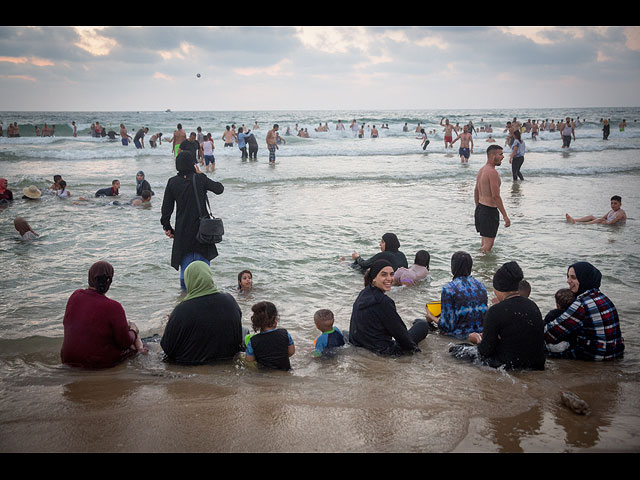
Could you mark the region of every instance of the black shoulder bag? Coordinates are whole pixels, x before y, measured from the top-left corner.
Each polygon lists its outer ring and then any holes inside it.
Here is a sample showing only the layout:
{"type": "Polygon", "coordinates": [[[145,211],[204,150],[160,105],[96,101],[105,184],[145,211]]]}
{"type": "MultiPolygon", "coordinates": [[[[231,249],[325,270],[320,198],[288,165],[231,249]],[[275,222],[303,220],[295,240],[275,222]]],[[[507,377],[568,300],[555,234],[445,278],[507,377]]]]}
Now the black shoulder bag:
{"type": "Polygon", "coordinates": [[[208,210],[204,211],[206,215],[203,215],[196,185],[196,173],[193,176],[193,186],[199,213],[200,224],[198,232],[196,236],[197,241],[203,244],[213,244],[221,242],[224,234],[224,228],[222,219],[214,217],[209,213],[210,207],[208,197],[206,195],[208,210]]]}

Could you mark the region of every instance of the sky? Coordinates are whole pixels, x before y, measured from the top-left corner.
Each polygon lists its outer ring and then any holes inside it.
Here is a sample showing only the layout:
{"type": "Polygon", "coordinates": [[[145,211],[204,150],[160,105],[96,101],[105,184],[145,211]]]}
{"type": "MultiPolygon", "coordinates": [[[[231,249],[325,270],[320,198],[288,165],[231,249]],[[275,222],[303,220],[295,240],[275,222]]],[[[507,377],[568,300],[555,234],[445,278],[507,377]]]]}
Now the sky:
{"type": "Polygon", "coordinates": [[[38,27],[0,26],[0,111],[67,111],[314,110],[478,109],[507,108],[611,107],[640,107],[640,27],[539,27],[457,26],[412,27],[382,26],[182,27],[160,26],[81,27],[63,26],[38,27]]]}

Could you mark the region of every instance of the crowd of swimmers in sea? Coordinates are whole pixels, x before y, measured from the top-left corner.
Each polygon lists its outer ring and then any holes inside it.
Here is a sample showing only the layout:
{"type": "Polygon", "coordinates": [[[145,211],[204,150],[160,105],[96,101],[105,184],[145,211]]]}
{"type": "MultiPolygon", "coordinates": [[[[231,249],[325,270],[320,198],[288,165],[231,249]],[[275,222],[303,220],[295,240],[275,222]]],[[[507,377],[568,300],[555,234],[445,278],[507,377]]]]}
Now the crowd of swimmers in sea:
{"type": "MultiPolygon", "coordinates": [[[[394,287],[410,287],[429,279],[429,253],[424,250],[417,252],[413,265],[409,266],[395,234],[387,233],[381,239],[381,252],[365,260],[356,252],[352,253],[353,267],[364,274],[364,288],[354,303],[348,333],[335,327],[333,313],[327,308],[315,312],[314,321],[321,334],[315,341],[315,356],[348,344],[384,355],[395,355],[419,352],[418,344],[433,330],[464,341],[453,346],[450,351],[455,357],[476,360],[495,367],[543,369],[546,357],[608,360],[622,358],[624,347],[617,311],[612,301],[600,291],[601,273],[592,265],[582,261],[572,264],[567,271],[568,289],[560,289],[555,296],[556,308],[543,319],[538,306],[529,299],[530,288],[517,262],[507,262],[496,271],[493,280],[494,298],[489,302],[486,287],[471,276],[472,260],[467,252],[455,252],[451,259],[452,281],[442,287],[439,313],[426,308],[424,318],[416,319],[408,329],[387,294],[394,287]]],[[[188,263],[184,271],[185,297],[170,315],[160,343],[168,359],[181,363],[206,363],[244,352],[246,359],[268,367],[290,369],[289,357],[295,353],[293,338],[285,329],[278,328],[278,310],[272,302],[260,302],[252,306],[253,336],[241,326],[239,308],[235,300],[215,287],[208,262],[196,260],[188,263]],[[230,326],[228,330],[193,335],[173,325],[194,321],[193,330],[212,328],[213,323],[230,326]],[[216,322],[206,322],[211,315],[217,315],[216,322]]],[[[120,305],[104,296],[113,278],[113,268],[106,262],[96,262],[89,271],[89,288],[76,291],[69,300],[65,314],[65,337],[62,354],[63,363],[92,367],[114,365],[135,352],[146,351],[136,326],[128,322],[120,305]],[[110,345],[97,345],[96,324],[115,321],[106,312],[115,311],[120,332],[110,345]],[[96,364],[91,364],[90,353],[105,348],[112,351],[96,364]],[[87,315],[96,318],[86,323],[87,315]]],[[[210,136],[199,131],[188,136],[179,125],[172,138],[177,165],[181,154],[189,154],[194,172],[198,174],[198,152],[202,152],[199,133],[204,144],[210,136]]],[[[627,217],[621,209],[622,198],[615,196],[611,200],[611,211],[601,217],[565,217],[570,223],[615,223],[627,217]]],[[[142,172],[138,172],[136,179],[137,202],[149,202],[153,193],[142,172]]],[[[14,225],[23,240],[35,239],[37,235],[23,217],[16,217],[14,225]]],[[[63,198],[71,197],[63,178],[57,174],[47,192],[63,198]]],[[[238,275],[238,291],[252,289],[252,273],[246,269],[238,275]]],[[[119,196],[120,182],[114,179],[111,186],[98,190],[94,196],[119,196]]],[[[14,199],[6,179],[0,179],[0,202],[10,202],[14,199]]],[[[30,201],[41,198],[41,191],[32,184],[23,190],[23,199],[30,201]]],[[[275,145],[279,136],[277,123],[266,137],[275,145]]],[[[521,126],[515,118],[509,125],[518,137],[521,126]]],[[[143,127],[134,141],[137,146],[149,129],[143,127]]],[[[228,129],[223,138],[226,146],[234,145],[228,129]]],[[[241,126],[235,138],[240,139],[243,130],[241,126]]],[[[455,127],[446,120],[445,129],[455,127]]],[[[573,126],[569,117],[564,126],[573,126]]],[[[469,133],[469,124],[462,131],[469,133]]]]}

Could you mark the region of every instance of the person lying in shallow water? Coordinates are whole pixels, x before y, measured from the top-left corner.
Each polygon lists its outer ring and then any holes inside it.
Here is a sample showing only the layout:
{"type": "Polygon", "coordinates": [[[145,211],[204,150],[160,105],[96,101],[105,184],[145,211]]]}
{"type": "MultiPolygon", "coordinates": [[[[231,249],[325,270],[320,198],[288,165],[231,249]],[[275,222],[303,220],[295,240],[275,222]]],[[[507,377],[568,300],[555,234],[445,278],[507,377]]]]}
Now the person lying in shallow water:
{"type": "Polygon", "coordinates": [[[567,213],[566,213],[565,217],[567,221],[573,224],[579,223],[590,224],[605,224],[607,225],[620,224],[626,221],[626,215],[625,211],[621,209],[622,201],[621,197],[617,195],[611,196],[611,210],[601,217],[597,217],[590,215],[575,219],[567,213]]]}

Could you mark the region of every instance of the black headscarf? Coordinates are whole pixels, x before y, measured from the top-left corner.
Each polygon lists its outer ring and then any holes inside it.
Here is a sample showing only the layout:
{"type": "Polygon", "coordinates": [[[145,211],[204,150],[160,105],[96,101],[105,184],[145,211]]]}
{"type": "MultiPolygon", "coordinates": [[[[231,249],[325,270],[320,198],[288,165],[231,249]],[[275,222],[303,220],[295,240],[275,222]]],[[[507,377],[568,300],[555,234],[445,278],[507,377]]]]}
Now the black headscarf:
{"type": "Polygon", "coordinates": [[[473,261],[471,255],[466,252],[462,251],[457,251],[452,255],[451,262],[451,269],[454,279],[460,277],[465,276],[469,276],[471,273],[473,261]]]}
{"type": "Polygon", "coordinates": [[[588,290],[600,287],[602,275],[599,270],[588,262],[576,262],[568,268],[573,268],[580,286],[576,294],[579,295],[588,290]]]}
{"type": "Polygon", "coordinates": [[[179,174],[184,174],[195,173],[194,164],[194,157],[193,152],[187,151],[182,151],[176,158],[176,169],[179,174]]]}
{"type": "Polygon", "coordinates": [[[517,262],[513,261],[503,264],[495,273],[493,279],[493,286],[495,290],[502,292],[509,292],[518,291],[520,282],[524,277],[523,273],[517,262]]]}
{"type": "Polygon", "coordinates": [[[88,274],[88,282],[89,286],[95,289],[99,294],[104,294],[108,291],[114,275],[114,269],[107,261],[100,261],[93,264],[90,268],[88,274]]]}
{"type": "Polygon", "coordinates": [[[382,239],[385,243],[385,251],[389,251],[394,252],[398,251],[399,247],[400,247],[400,243],[396,235],[392,233],[385,233],[382,237],[382,239]]]}
{"type": "Polygon", "coordinates": [[[365,273],[364,280],[364,285],[367,286],[371,285],[374,279],[379,273],[385,267],[389,266],[393,268],[392,264],[389,261],[382,259],[375,261],[371,266],[365,273]]]}

